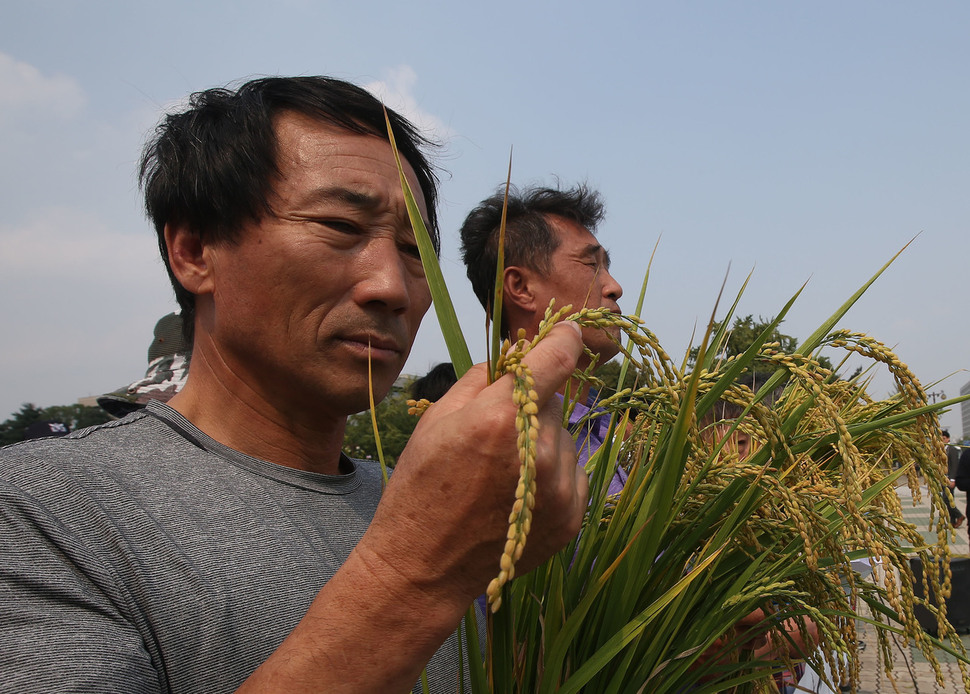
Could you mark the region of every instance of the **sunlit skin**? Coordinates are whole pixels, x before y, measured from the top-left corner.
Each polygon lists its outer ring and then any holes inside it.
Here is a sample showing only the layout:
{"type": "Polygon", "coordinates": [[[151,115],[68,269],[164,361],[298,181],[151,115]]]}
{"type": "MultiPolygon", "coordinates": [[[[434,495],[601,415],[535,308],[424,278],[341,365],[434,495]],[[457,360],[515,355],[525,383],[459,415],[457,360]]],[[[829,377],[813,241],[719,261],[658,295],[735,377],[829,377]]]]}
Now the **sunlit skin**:
{"type": "MultiPolygon", "coordinates": [[[[550,214],[547,219],[560,244],[549,258],[547,273],[524,267],[509,266],[505,272],[505,320],[514,338],[521,327],[530,337],[536,334],[540,322],[551,300],[555,299],[555,309],[571,304],[573,312],[583,308],[602,308],[610,312],[620,313],[618,302],[623,292],[622,288],[609,272],[610,256],[589,230],[573,221],[550,214]]],[[[611,328],[608,334],[600,328],[583,328],[583,343],[595,354],[600,354],[597,364],[603,364],[618,353],[618,346],[611,337],[619,339],[619,328],[611,328]]],[[[583,356],[578,367],[584,370],[589,364],[589,359],[583,356]]]]}
{"type": "MultiPolygon", "coordinates": [[[[559,240],[559,246],[549,259],[550,271],[534,279],[534,288],[537,305],[543,308],[554,298],[558,308],[570,303],[575,311],[584,308],[603,308],[611,312],[620,313],[618,302],[623,292],[622,288],[609,272],[610,262],[609,254],[589,231],[577,223],[560,217],[550,216],[548,220],[559,240]]],[[[586,328],[583,332],[584,343],[594,354],[600,354],[600,363],[604,363],[617,354],[618,348],[602,329],[586,328]]],[[[611,328],[612,337],[619,337],[619,328],[611,328]]]]}
{"type": "MultiPolygon", "coordinates": [[[[243,227],[239,242],[199,246],[184,229],[166,229],[173,266],[187,288],[196,295],[197,319],[192,368],[188,384],[170,404],[219,441],[250,454],[300,468],[336,474],[337,457],[321,455],[342,439],[345,416],[368,407],[367,358],[370,353],[375,399],[382,399],[403,367],[422,318],[430,304],[430,295],[415,242],[390,145],[376,136],[354,134],[294,113],[285,113],[277,118],[280,175],[271,198],[272,214],[243,227]]],[[[410,165],[403,164],[413,190],[421,191],[410,165]]]]}
{"type": "Polygon", "coordinates": [[[737,455],[738,460],[744,460],[757,449],[757,444],[753,442],[751,436],[747,433],[740,429],[736,429],[732,435],[730,432],[732,427],[726,424],[721,424],[716,427],[718,443],[722,443],[722,450],[737,455]],[[724,440],[726,436],[728,440],[724,440]]]}

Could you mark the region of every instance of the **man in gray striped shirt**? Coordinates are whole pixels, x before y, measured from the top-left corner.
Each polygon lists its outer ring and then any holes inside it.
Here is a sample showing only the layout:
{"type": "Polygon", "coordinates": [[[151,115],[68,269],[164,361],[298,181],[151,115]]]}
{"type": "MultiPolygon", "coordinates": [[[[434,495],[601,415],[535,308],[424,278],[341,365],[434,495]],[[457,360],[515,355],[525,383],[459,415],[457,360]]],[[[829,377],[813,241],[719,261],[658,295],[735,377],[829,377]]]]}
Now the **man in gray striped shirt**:
{"type": "MultiPolygon", "coordinates": [[[[187,110],[165,117],[145,151],[140,172],[148,209],[192,344],[192,364],[185,387],[174,397],[104,426],[5,448],[0,459],[0,692],[390,692],[411,690],[426,664],[432,692],[455,691],[460,657],[453,634],[467,608],[497,570],[518,473],[511,383],[505,378],[487,387],[483,366],[476,367],[424,415],[385,490],[379,469],[340,454],[346,416],[385,396],[403,366],[430,299],[380,105],[369,93],[337,79],[304,77],[255,79],[235,89],[213,89],[193,95],[187,110]]],[[[521,572],[541,562],[576,534],[586,504],[586,482],[554,407],[542,407],[538,466],[539,496],[521,572]]],[[[547,404],[580,358],[581,342],[577,328],[565,324],[528,356],[541,406],[547,404]]],[[[404,118],[387,111],[408,180],[436,242],[436,180],[419,135],[404,118]]]]}

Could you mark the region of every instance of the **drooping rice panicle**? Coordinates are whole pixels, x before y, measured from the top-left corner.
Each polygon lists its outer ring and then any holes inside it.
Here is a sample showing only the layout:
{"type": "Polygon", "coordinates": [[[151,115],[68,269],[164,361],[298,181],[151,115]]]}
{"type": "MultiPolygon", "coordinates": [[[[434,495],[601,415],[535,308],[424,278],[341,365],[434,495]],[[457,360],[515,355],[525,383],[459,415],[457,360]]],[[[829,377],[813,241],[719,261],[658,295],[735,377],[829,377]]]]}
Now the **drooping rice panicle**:
{"type": "MultiPolygon", "coordinates": [[[[519,545],[528,534],[528,492],[534,492],[534,419],[523,410],[534,400],[521,359],[532,344],[505,345],[492,375],[513,373],[522,450],[520,483],[502,564],[510,566],[498,591],[507,594],[506,619],[490,620],[489,628],[507,630],[495,639],[508,647],[487,649],[486,667],[473,667],[472,692],[677,694],[686,691],[771,691],[771,665],[756,661],[734,627],[748,609],[763,609],[770,617],[748,634],[788,639],[785,625],[808,616],[819,625],[820,655],[810,656],[812,664],[858,681],[854,622],[860,600],[868,605],[887,679],[895,686],[892,668],[895,639],[918,646],[944,684],[934,646],[957,656],[965,690],[970,693],[966,653],[941,607],[914,595],[911,558],[918,557],[926,568],[944,566],[944,572],[923,571],[923,595],[947,596],[950,588],[943,458],[936,415],[916,377],[893,352],[871,337],[833,328],[892,261],[886,263],[803,343],[803,353],[786,355],[772,339],[794,296],[745,353],[723,358],[728,318],[707,332],[692,368],[687,357],[678,368],[638,318],[585,309],[569,317],[584,326],[618,327],[631,341],[619,350],[636,374],[635,385],[602,400],[598,406],[628,425],[589,459],[593,483],[608,484],[608,472],[621,465],[630,473],[622,494],[592,508],[581,535],[538,569],[511,582],[519,545]],[[884,400],[873,400],[858,381],[839,381],[813,357],[821,347],[839,348],[888,367],[899,393],[884,400]],[[902,476],[918,500],[921,493],[916,467],[925,475],[937,541],[928,543],[904,517],[893,483],[902,476]],[[702,421],[721,398],[744,408],[739,420],[725,424],[728,432],[745,432],[757,445],[747,459],[712,435],[702,421]],[[770,403],[735,383],[743,372],[769,363],[777,369],[769,382],[783,393],[770,403]],[[937,615],[940,639],[932,639],[921,629],[913,608],[917,603],[937,615]],[[872,565],[871,577],[854,573],[852,562],[865,557],[872,565]]],[[[398,158],[399,173],[437,311],[458,376],[472,365],[430,241],[398,158]]],[[[469,663],[481,657],[476,638],[466,640],[469,663]]],[[[595,381],[591,373],[575,373],[579,383],[595,381]]],[[[547,311],[546,333],[555,321],[547,311]]]]}
{"type": "Polygon", "coordinates": [[[539,430],[537,396],[534,380],[528,367],[522,360],[530,346],[521,334],[513,350],[507,343],[496,367],[513,376],[513,400],[517,408],[515,420],[520,463],[520,474],[512,510],[510,514],[506,545],[500,560],[500,571],[486,589],[487,600],[493,613],[501,607],[501,592],[504,585],[514,577],[516,563],[523,553],[532,520],[532,511],[535,502],[536,446],[539,430]]]}
{"type": "MultiPolygon", "coordinates": [[[[888,423],[888,415],[926,407],[926,397],[917,380],[889,350],[864,336],[838,332],[825,343],[831,347],[844,347],[891,366],[901,393],[885,401],[874,401],[860,385],[838,379],[810,355],[782,353],[777,343],[765,343],[755,356],[758,364],[784,373],[782,393],[769,402],[741,383],[721,382],[740,357],[727,358],[698,373],[697,398],[717,388],[721,399],[744,412],[728,425],[752,438],[752,453],[742,460],[735,449],[713,439],[698,413],[691,413],[689,441],[666,535],[671,543],[736,489],[748,489],[747,498],[739,498],[712,520],[711,534],[723,523],[728,543],[721,556],[741,556],[765,570],[754,572],[742,589],[721,602],[722,611],[738,606],[778,606],[766,631],[774,640],[788,638],[781,625],[808,615],[817,624],[820,644],[817,667],[827,666],[840,677],[858,681],[855,633],[856,603],[883,604],[890,610],[872,613],[887,669],[893,664],[887,629],[894,629],[933,661],[935,643],[921,630],[914,611],[916,604],[928,605],[926,598],[915,598],[909,560],[914,552],[933,563],[948,556],[945,533],[931,546],[903,518],[898,496],[885,480],[890,474],[910,478],[917,461],[932,480],[939,478],[939,460],[932,452],[936,422],[931,413],[888,423]],[[851,566],[850,556],[868,556],[875,569],[871,577],[860,577],[851,566]]],[[[583,327],[618,328],[630,338],[631,348],[623,352],[637,373],[637,385],[601,399],[592,417],[633,410],[638,415],[613,463],[633,470],[629,487],[644,483],[664,443],[654,437],[672,426],[687,401],[688,376],[682,373],[639,319],[586,308],[568,316],[550,310],[539,334],[529,345],[521,339],[498,361],[504,373],[515,373],[523,355],[561,319],[574,320],[583,327]]],[[[643,490],[609,500],[597,518],[590,518],[578,544],[605,542],[600,536],[635,517],[628,498],[642,499],[643,490]]],[[[678,691],[673,672],[678,658],[693,658],[698,648],[680,648],[674,657],[657,663],[647,674],[649,691],[678,691]]],[[[501,573],[489,595],[496,594],[510,581],[521,536],[514,511],[501,573]]],[[[924,574],[923,595],[947,594],[950,578],[924,574]]],[[[932,608],[940,621],[941,635],[959,655],[964,653],[941,609],[932,608]]],[[[669,545],[642,569],[648,576],[663,565],[675,544],[669,545]]],[[[542,586],[531,583],[513,596],[531,603],[542,586]]],[[[659,597],[645,579],[637,610],[659,597]]],[[[633,641],[631,653],[650,654],[646,633],[633,641]]],[[[941,513],[942,495],[929,483],[934,507],[941,513]]],[[[706,550],[700,545],[684,570],[699,563],[706,550]]],[[[527,644],[520,643],[518,672],[523,672],[527,644]]],[[[594,375],[576,372],[575,378],[598,386],[594,375]]],[[[605,637],[583,636],[585,624],[572,640],[605,637]]],[[[525,456],[522,479],[529,477],[525,456]]],[[[517,405],[523,388],[516,386],[517,405]]],[[[596,562],[611,563],[604,554],[596,562]]]]}

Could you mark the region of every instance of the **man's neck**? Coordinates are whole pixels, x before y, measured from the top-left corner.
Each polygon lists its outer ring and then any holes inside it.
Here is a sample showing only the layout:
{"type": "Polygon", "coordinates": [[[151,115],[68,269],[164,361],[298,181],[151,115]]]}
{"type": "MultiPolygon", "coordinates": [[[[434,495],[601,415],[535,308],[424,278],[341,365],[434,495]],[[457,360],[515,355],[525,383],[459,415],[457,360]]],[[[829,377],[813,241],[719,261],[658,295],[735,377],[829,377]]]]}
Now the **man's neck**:
{"type": "Polygon", "coordinates": [[[242,383],[232,383],[223,375],[215,372],[202,354],[194,353],[186,386],[167,403],[213,439],[242,453],[270,462],[298,469],[333,475],[340,473],[340,461],[346,418],[306,413],[287,413],[258,397],[242,383]]]}

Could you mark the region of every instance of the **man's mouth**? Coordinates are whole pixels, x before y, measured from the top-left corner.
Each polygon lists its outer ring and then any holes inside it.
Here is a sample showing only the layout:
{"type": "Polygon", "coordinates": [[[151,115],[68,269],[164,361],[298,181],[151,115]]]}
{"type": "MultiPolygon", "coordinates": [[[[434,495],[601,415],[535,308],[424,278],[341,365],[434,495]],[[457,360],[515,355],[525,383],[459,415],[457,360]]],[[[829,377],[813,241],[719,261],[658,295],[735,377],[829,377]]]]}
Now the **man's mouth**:
{"type": "Polygon", "coordinates": [[[399,358],[405,351],[400,342],[393,338],[385,335],[369,334],[354,334],[356,335],[341,336],[339,339],[351,348],[366,355],[369,351],[372,359],[384,359],[399,358]]]}

